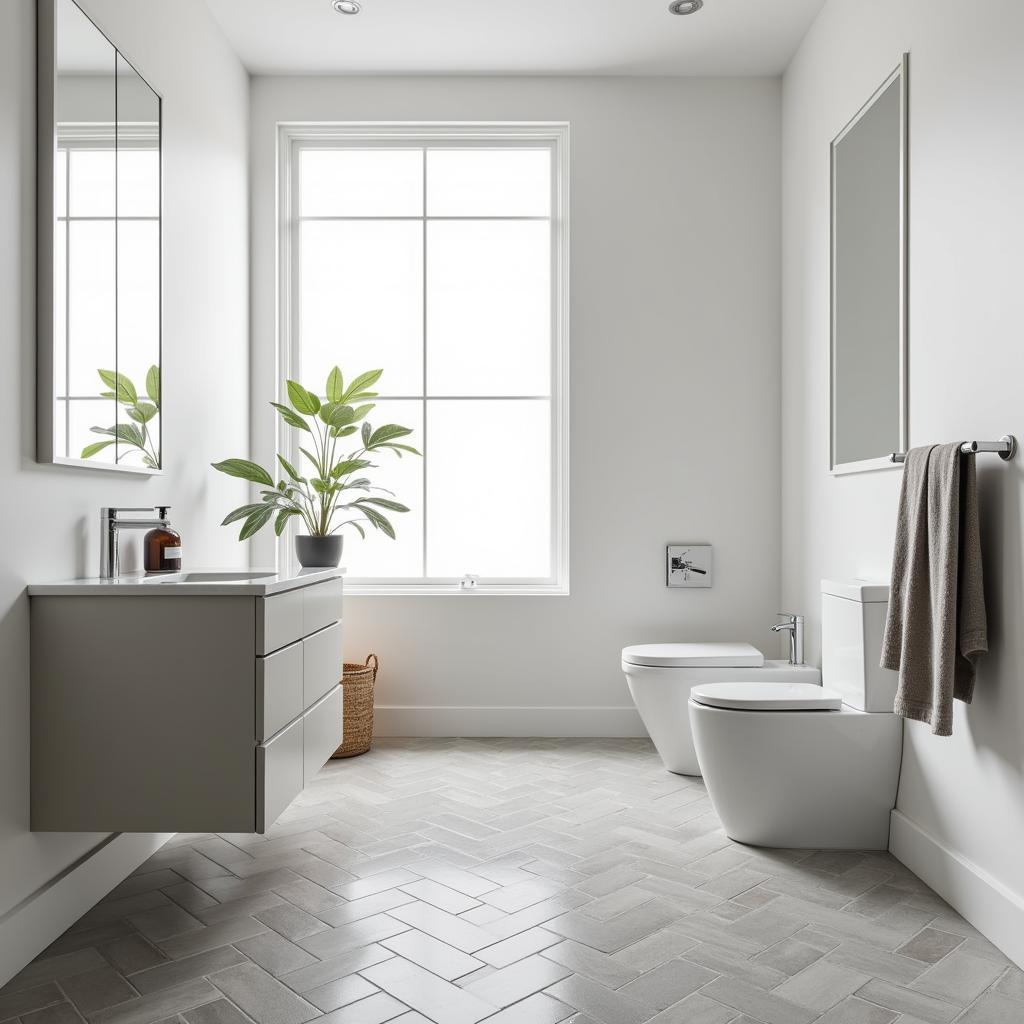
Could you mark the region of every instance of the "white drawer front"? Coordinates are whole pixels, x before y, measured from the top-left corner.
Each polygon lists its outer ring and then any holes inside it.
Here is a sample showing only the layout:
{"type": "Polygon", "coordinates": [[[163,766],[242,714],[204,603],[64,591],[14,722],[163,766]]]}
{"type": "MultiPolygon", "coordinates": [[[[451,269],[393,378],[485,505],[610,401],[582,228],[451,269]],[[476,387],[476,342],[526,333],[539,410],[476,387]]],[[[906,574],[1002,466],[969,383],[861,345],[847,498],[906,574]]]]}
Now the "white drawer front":
{"type": "Polygon", "coordinates": [[[307,636],[342,619],[343,578],[336,578],[306,588],[299,592],[303,595],[303,635],[307,636]]]}
{"type": "Polygon", "coordinates": [[[257,794],[256,831],[263,834],[301,792],[304,786],[303,767],[303,720],[299,719],[269,742],[256,746],[256,788],[257,794]]]}
{"type": "Polygon", "coordinates": [[[311,636],[306,637],[302,643],[303,655],[303,702],[302,709],[309,708],[340,681],[342,673],[342,623],[335,624],[311,636]]]}
{"type": "Polygon", "coordinates": [[[343,724],[342,718],[343,704],[342,687],[338,685],[303,716],[304,734],[304,783],[308,785],[342,742],[343,724]]]}
{"type": "Polygon", "coordinates": [[[304,701],[303,691],[304,681],[304,659],[303,642],[297,642],[268,656],[256,658],[256,740],[262,742],[299,716],[312,701],[304,701]]]}

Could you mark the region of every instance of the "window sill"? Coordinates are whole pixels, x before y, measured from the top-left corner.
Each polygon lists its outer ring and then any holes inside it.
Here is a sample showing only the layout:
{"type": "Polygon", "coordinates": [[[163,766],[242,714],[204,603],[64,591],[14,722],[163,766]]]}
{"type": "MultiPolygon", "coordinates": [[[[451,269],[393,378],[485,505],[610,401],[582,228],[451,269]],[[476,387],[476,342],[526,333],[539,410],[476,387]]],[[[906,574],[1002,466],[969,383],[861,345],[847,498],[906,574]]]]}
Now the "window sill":
{"type": "Polygon", "coordinates": [[[394,585],[378,584],[362,584],[346,582],[345,591],[347,597],[456,597],[460,598],[493,597],[560,597],[569,596],[569,584],[538,585],[534,584],[514,585],[479,585],[473,589],[462,589],[457,585],[420,585],[398,584],[394,585]]]}

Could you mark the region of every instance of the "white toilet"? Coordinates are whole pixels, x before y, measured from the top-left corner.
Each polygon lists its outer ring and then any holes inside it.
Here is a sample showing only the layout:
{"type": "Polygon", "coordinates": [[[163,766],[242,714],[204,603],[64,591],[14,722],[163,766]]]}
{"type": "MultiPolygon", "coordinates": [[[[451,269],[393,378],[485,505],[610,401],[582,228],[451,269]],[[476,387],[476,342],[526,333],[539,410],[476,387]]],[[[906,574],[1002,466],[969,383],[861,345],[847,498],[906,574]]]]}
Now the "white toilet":
{"type": "Polygon", "coordinates": [[[724,682],[743,682],[757,685],[795,683],[817,684],[821,680],[819,670],[782,661],[766,661],[762,653],[747,643],[680,643],[637,645],[624,648],[622,652],[622,668],[637,710],[666,768],[673,773],[696,776],[701,774],[691,732],[688,705],[693,688],[700,685],[724,682]]]}
{"type": "Polygon", "coordinates": [[[824,687],[798,684],[767,687],[743,680],[695,686],[689,702],[689,715],[698,759],[708,793],[729,838],[756,846],[829,849],[885,849],[888,844],[890,813],[895,804],[902,749],[902,721],[892,713],[897,674],[878,667],[888,596],[888,586],[857,581],[841,583],[822,581],[822,658],[824,687]]]}

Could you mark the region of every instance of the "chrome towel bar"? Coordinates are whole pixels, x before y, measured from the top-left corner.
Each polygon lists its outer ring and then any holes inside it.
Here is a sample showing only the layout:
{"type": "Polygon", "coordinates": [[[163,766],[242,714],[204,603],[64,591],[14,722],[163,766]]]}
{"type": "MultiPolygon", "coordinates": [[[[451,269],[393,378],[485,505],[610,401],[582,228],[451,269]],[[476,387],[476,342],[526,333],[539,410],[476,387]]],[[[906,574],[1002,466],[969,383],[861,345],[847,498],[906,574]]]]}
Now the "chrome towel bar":
{"type": "MultiPolygon", "coordinates": [[[[999,454],[1001,459],[1005,461],[1013,459],[1017,451],[1017,439],[1012,435],[1005,435],[997,441],[965,441],[961,446],[961,451],[965,454],[988,452],[999,454]]],[[[888,457],[892,463],[903,463],[906,459],[906,453],[900,452],[894,452],[888,457]]]]}

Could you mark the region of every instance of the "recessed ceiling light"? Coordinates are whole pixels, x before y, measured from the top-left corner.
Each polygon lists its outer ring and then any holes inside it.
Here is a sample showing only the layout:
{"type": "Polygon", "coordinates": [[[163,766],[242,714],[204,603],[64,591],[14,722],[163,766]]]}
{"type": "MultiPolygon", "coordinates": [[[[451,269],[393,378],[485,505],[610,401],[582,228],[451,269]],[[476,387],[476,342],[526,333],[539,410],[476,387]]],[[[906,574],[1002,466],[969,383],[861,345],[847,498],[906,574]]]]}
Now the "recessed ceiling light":
{"type": "Polygon", "coordinates": [[[335,11],[341,14],[350,15],[354,15],[360,13],[362,8],[359,0],[333,0],[332,5],[335,11]]]}
{"type": "Polygon", "coordinates": [[[700,10],[704,5],[704,0],[674,0],[669,5],[669,12],[675,15],[687,15],[692,14],[700,10]]]}

